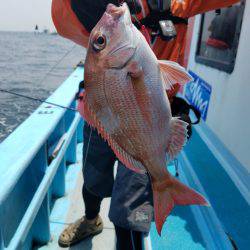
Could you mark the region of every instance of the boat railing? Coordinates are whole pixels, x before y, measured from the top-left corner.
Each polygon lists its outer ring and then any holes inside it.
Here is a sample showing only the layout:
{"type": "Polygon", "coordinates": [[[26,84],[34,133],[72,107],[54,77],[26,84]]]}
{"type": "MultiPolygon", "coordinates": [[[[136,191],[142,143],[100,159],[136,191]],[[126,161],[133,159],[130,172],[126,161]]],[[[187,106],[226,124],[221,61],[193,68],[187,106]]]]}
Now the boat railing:
{"type": "MultiPolygon", "coordinates": [[[[48,244],[51,237],[49,217],[56,200],[65,195],[65,174],[76,161],[76,146],[83,141],[82,130],[82,120],[77,112],[44,103],[5,140],[0,145],[0,250],[7,249],[30,249],[36,246],[48,244]]],[[[202,238],[201,243],[208,249],[232,249],[232,245],[244,246],[247,241],[245,236],[249,229],[248,219],[249,204],[249,195],[246,191],[249,183],[249,176],[243,172],[243,168],[226,150],[202,123],[194,127],[192,136],[188,144],[178,158],[180,166],[179,179],[204,194],[209,200],[212,207],[193,207],[185,218],[193,217],[202,238]]],[[[83,68],[78,67],[64,83],[49,97],[48,101],[75,109],[76,103],[74,98],[83,75],[83,68]]],[[[150,236],[144,239],[144,249],[151,249],[150,236]]],[[[197,231],[189,232],[190,237],[197,231]]],[[[193,239],[187,236],[188,241],[193,239]]],[[[155,235],[151,231],[150,235],[155,235]]],[[[152,245],[156,239],[154,237],[152,245]]],[[[166,237],[161,240],[166,241],[166,237]]],[[[181,226],[186,227],[185,223],[181,226]]]]}
{"type": "MultiPolygon", "coordinates": [[[[50,235],[49,216],[56,199],[63,196],[65,192],[65,176],[67,165],[76,162],[76,147],[77,143],[82,141],[82,121],[79,114],[73,111],[57,107],[44,103],[9,136],[0,145],[0,249],[30,249],[35,244],[42,245],[47,243],[50,239],[50,235]]],[[[48,99],[47,101],[72,108],[76,108],[75,94],[78,89],[78,85],[83,76],[83,68],[77,68],[71,75],[48,99]]]]}

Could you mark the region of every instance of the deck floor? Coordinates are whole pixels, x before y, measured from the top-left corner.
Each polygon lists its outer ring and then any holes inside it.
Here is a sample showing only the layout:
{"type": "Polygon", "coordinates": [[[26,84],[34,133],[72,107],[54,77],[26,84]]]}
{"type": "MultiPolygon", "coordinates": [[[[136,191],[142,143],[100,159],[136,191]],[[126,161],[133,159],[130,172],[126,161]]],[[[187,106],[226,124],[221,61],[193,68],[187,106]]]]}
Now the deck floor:
{"type": "MultiPolygon", "coordinates": [[[[195,216],[190,206],[184,206],[182,207],[176,207],[167,220],[163,228],[161,238],[157,233],[154,223],[153,224],[149,235],[150,236],[144,239],[145,249],[152,249],[163,250],[167,249],[172,250],[183,250],[194,249],[196,250],[211,249],[206,247],[207,241],[206,241],[208,229],[200,225],[201,222],[195,216]]],[[[69,166],[66,175],[66,194],[61,198],[57,199],[51,212],[50,221],[51,241],[45,246],[38,248],[40,250],[54,250],[63,249],[58,246],[58,239],[63,229],[84,215],[84,205],[81,193],[83,183],[82,172],[82,153],[82,144],[79,144],[77,150],[77,163],[69,166]]],[[[82,250],[111,250],[115,249],[115,232],[113,224],[108,220],[108,214],[110,203],[110,199],[104,199],[102,203],[101,212],[101,216],[104,222],[104,229],[102,233],[94,237],[85,240],[79,244],[67,249],[82,250]]],[[[170,164],[168,170],[173,174],[175,174],[174,166],[170,164]]],[[[219,228],[215,227],[214,230],[222,230],[219,228]]],[[[180,175],[184,174],[182,170],[180,175]]]]}
{"type": "Polygon", "coordinates": [[[73,246],[69,248],[62,248],[58,246],[58,240],[59,236],[63,229],[84,215],[84,205],[81,194],[82,187],[83,181],[82,175],[81,156],[81,152],[82,144],[78,144],[78,154],[77,152],[78,159],[77,163],[69,166],[67,171],[66,178],[66,195],[61,198],[56,200],[50,217],[51,237],[51,241],[45,246],[38,248],[43,250],[50,249],[56,250],[60,249],[89,250],[110,250],[115,249],[115,233],[113,224],[108,220],[108,214],[110,202],[109,198],[103,200],[101,208],[101,216],[104,222],[104,229],[102,233],[92,238],[88,238],[81,243],[77,245],[73,246]]]}

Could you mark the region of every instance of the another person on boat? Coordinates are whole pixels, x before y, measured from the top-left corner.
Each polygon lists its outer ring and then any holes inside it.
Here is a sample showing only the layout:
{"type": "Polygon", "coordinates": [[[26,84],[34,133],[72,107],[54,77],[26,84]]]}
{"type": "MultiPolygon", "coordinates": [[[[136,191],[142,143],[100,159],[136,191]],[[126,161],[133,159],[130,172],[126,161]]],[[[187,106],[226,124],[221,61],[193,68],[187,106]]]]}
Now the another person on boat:
{"type": "MultiPolygon", "coordinates": [[[[85,216],[78,220],[63,231],[59,239],[59,245],[67,247],[79,242],[89,236],[99,234],[103,229],[103,222],[99,215],[101,202],[103,198],[112,196],[109,217],[114,224],[117,238],[116,249],[142,249],[142,234],[149,232],[150,227],[153,217],[152,192],[148,176],[138,174],[128,169],[119,162],[115,181],[114,179],[113,166],[116,160],[116,157],[108,145],[98,134],[96,130],[85,124],[84,126],[83,173],[84,177],[83,194],[83,198],[85,205],[85,216]]],[[[184,65],[184,52],[186,44],[186,36],[187,32],[188,18],[204,12],[225,7],[238,2],[240,0],[181,0],[164,0],[160,1],[156,0],[127,0],[136,25],[147,36],[146,32],[143,28],[141,24],[145,25],[150,35],[152,48],[156,55],[159,59],[172,60],[184,65]]],[[[59,34],[87,48],[89,34],[104,12],[108,3],[119,4],[123,1],[95,0],[52,0],[52,14],[53,20],[59,34]]],[[[177,83],[172,90],[167,93],[172,102],[180,87],[177,83]]]]}

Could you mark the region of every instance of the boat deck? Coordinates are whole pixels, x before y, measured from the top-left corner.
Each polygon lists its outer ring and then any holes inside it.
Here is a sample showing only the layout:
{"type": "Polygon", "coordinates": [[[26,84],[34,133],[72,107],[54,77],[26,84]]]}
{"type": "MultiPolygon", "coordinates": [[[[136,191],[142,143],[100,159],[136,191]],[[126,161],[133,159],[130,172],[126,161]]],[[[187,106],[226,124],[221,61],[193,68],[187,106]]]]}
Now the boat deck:
{"type": "MultiPolygon", "coordinates": [[[[169,217],[163,228],[162,237],[158,236],[154,223],[153,222],[149,236],[144,241],[146,250],[154,249],[176,249],[181,250],[192,249],[197,250],[206,249],[207,243],[206,241],[209,239],[209,233],[206,240],[203,236],[207,233],[205,229],[202,225],[203,221],[201,220],[199,225],[194,211],[190,207],[186,206],[187,207],[176,207],[169,217]]],[[[82,173],[81,153],[82,149],[82,143],[79,143],[77,147],[77,163],[68,166],[66,176],[66,195],[56,200],[50,215],[50,222],[51,240],[47,245],[35,248],[40,250],[59,249],[64,249],[58,246],[58,238],[63,229],[84,215],[84,204],[81,195],[81,191],[83,182],[82,173]]],[[[110,199],[103,199],[101,210],[101,216],[104,221],[104,229],[102,233],[94,237],[87,239],[79,244],[67,249],[96,250],[110,250],[115,249],[115,233],[113,224],[108,220],[108,215],[110,199]]],[[[171,164],[168,168],[171,173],[175,175],[175,168],[171,164]]]]}
{"type": "Polygon", "coordinates": [[[101,210],[101,216],[104,222],[104,229],[102,233],[92,238],[87,239],[81,243],[76,245],[69,248],[62,248],[58,246],[58,240],[59,236],[63,229],[84,215],[84,203],[82,199],[81,193],[83,181],[82,174],[82,161],[81,159],[82,143],[79,143],[77,150],[77,163],[68,166],[66,177],[66,195],[61,198],[56,200],[50,217],[51,237],[51,241],[45,246],[36,248],[41,250],[58,249],[91,250],[89,249],[100,250],[110,250],[115,249],[115,233],[113,224],[108,220],[108,215],[110,200],[109,198],[104,199],[102,203],[101,210]]]}
{"type": "MultiPolygon", "coordinates": [[[[50,222],[51,240],[47,245],[35,248],[38,250],[63,249],[58,244],[58,238],[63,229],[84,215],[84,204],[82,199],[81,192],[83,182],[82,173],[82,163],[81,159],[82,143],[79,143],[77,147],[77,163],[68,166],[66,177],[66,192],[65,196],[56,200],[50,215],[50,222]]],[[[195,250],[206,249],[205,244],[195,220],[189,207],[180,207],[175,209],[173,213],[169,217],[163,228],[162,235],[160,238],[158,235],[154,224],[152,224],[152,228],[150,234],[146,239],[145,249],[195,249],[195,250]]],[[[115,233],[113,224],[109,221],[108,214],[110,202],[109,197],[102,202],[101,212],[101,216],[104,222],[104,229],[102,233],[94,237],[85,240],[79,244],[67,249],[84,250],[110,250],[115,249],[115,233]]],[[[174,174],[174,167],[170,165],[169,170],[174,174]]]]}
{"type": "MultiPolygon", "coordinates": [[[[81,195],[82,183],[82,130],[83,122],[78,114],[55,107],[42,104],[34,113],[11,134],[0,146],[0,157],[1,161],[0,174],[0,250],[33,249],[59,249],[58,240],[60,234],[66,226],[75,221],[84,215],[84,206],[81,195]],[[54,151],[56,155],[52,158],[54,151]]],[[[161,238],[157,233],[153,222],[149,236],[144,238],[145,250],[155,249],[160,250],[216,249],[231,250],[236,246],[240,249],[249,250],[249,200],[249,174],[244,171],[241,165],[224,147],[203,123],[202,123],[194,127],[192,137],[187,145],[178,157],[179,173],[179,180],[203,194],[211,202],[211,207],[191,206],[176,207],[168,218],[163,228],[161,238]]],[[[104,231],[100,234],[81,243],[70,249],[77,249],[110,250],[115,249],[115,234],[113,226],[107,216],[109,209],[109,199],[105,199],[102,204],[101,215],[104,221],[104,231]]],[[[84,68],[77,68],[72,74],[48,100],[55,103],[72,108],[76,108],[75,94],[78,89],[78,84],[82,79],[84,68]]],[[[170,164],[167,169],[175,176],[175,167],[170,164]]]]}

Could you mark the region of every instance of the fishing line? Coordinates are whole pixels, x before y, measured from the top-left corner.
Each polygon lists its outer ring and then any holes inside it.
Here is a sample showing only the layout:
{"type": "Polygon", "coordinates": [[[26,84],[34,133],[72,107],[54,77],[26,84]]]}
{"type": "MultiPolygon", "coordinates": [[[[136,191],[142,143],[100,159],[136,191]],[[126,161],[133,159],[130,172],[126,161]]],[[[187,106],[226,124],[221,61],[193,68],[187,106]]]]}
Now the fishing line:
{"type": "Polygon", "coordinates": [[[75,49],[76,45],[77,44],[73,45],[71,49],[66,52],[51,68],[44,76],[39,82],[39,85],[42,84],[49,74],[61,63],[63,59],[75,49]]]}
{"type": "MultiPolygon", "coordinates": [[[[77,109],[72,108],[61,105],[51,102],[46,101],[46,100],[29,96],[22,94],[17,93],[12,91],[0,88],[0,91],[3,92],[17,96],[21,97],[35,101],[37,101],[43,103],[44,103],[58,107],[69,110],[76,112],[78,112],[77,109]]],[[[52,71],[62,62],[62,60],[74,50],[76,46],[76,44],[75,44],[56,62],[44,76],[38,83],[38,85],[41,85],[52,71]]]]}
{"type": "Polygon", "coordinates": [[[136,250],[135,246],[134,241],[132,230],[130,230],[131,241],[132,245],[132,249],[135,250],[136,250]]]}
{"type": "Polygon", "coordinates": [[[76,112],[78,112],[78,110],[73,108],[68,107],[61,105],[51,102],[47,101],[43,99],[36,98],[29,96],[21,94],[7,90],[3,89],[0,88],[0,92],[2,92],[10,94],[21,97],[35,101],[37,101],[43,103],[44,103],[58,107],[69,110],[76,112]]]}
{"type": "Polygon", "coordinates": [[[83,168],[82,169],[86,168],[85,167],[88,154],[90,142],[92,134],[92,130],[93,130],[92,126],[88,126],[90,127],[90,133],[88,142],[86,151],[85,158],[83,164],[83,168]]]}

